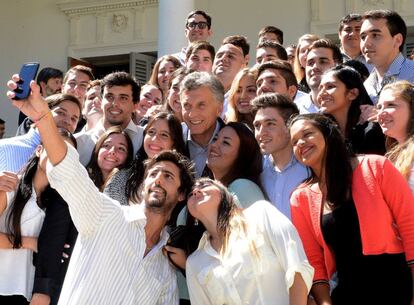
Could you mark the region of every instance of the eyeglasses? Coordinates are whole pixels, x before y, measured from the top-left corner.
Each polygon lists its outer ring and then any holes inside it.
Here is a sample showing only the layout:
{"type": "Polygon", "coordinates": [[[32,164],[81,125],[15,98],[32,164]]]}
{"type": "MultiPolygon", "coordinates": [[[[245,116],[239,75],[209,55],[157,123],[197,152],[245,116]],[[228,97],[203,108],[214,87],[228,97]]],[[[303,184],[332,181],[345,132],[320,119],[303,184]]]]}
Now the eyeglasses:
{"type": "Polygon", "coordinates": [[[208,27],[208,23],[206,22],[190,22],[189,24],[188,22],[186,26],[188,30],[189,29],[194,30],[197,26],[198,28],[199,29],[204,29],[208,27]]]}

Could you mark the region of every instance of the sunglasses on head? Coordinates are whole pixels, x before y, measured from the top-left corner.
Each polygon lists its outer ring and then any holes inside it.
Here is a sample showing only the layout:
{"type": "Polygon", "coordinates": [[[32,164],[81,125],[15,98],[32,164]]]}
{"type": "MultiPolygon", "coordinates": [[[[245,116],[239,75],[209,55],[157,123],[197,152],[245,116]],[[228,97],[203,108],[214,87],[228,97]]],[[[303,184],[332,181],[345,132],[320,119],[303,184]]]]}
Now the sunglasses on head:
{"type": "Polygon", "coordinates": [[[208,27],[208,23],[206,22],[190,22],[189,24],[188,22],[186,26],[188,30],[189,29],[194,30],[197,26],[198,28],[199,29],[204,29],[208,27]]]}

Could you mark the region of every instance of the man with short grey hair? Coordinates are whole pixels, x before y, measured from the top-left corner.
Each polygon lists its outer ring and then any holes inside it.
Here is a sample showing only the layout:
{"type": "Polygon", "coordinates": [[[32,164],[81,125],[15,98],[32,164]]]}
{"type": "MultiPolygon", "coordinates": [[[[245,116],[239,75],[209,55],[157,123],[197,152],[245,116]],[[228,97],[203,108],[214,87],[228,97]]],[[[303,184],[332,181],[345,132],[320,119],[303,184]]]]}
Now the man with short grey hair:
{"type": "Polygon", "coordinates": [[[196,176],[198,177],[210,175],[206,170],[207,150],[208,146],[225,123],[219,118],[223,108],[224,96],[224,88],[220,81],[214,76],[206,72],[193,72],[185,77],[181,84],[180,93],[180,98],[182,106],[182,114],[185,125],[183,126],[184,140],[186,143],[187,152],[190,159],[194,161],[196,168],[196,176]]]}

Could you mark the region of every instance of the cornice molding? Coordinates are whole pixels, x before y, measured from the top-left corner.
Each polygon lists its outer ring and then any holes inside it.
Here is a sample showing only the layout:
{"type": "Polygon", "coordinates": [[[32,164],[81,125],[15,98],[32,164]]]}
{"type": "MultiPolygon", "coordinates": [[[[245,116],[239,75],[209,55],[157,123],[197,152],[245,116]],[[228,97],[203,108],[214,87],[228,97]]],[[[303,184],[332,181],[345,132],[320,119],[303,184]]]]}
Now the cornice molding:
{"type": "Polygon", "coordinates": [[[154,6],[158,5],[158,0],[154,0],[128,1],[129,0],[119,1],[114,3],[114,1],[90,1],[59,1],[56,3],[62,12],[69,16],[77,15],[92,14],[108,11],[112,11],[130,9],[137,9],[141,8],[145,6],[154,6]]]}

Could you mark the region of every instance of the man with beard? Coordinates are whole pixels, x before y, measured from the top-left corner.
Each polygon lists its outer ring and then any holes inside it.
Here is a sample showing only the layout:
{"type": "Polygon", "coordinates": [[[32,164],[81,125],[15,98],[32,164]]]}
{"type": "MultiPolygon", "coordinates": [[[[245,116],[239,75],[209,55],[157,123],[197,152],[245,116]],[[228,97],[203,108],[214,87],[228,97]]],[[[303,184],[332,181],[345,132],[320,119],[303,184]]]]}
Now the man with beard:
{"type": "Polygon", "coordinates": [[[84,166],[89,162],[92,152],[98,138],[110,127],[119,125],[127,132],[133,143],[134,155],[141,146],[143,135],[143,129],[132,122],[132,114],[139,99],[140,92],[140,88],[136,81],[126,72],[114,72],[105,76],[101,84],[103,89],[102,100],[103,117],[99,123],[92,129],[84,133],[78,133],[76,136],[80,161],[84,166]]]}
{"type": "MultiPolygon", "coordinates": [[[[79,233],[60,298],[58,303],[67,305],[82,304],[94,305],[139,304],[143,305],[168,304],[178,305],[178,293],[175,272],[161,251],[169,238],[164,226],[170,217],[172,210],[178,202],[184,200],[191,189],[194,177],[192,163],[176,152],[168,151],[161,153],[147,162],[141,190],[142,203],[123,207],[116,201],[111,199],[97,189],[85,169],[78,161],[78,155],[75,148],[65,143],[58,133],[57,128],[46,104],[40,94],[39,88],[33,81],[31,85],[32,93],[26,101],[13,101],[13,104],[34,121],[38,127],[43,145],[46,150],[48,158],[46,169],[50,186],[58,191],[68,205],[74,223],[79,233]]],[[[14,90],[17,86],[18,77],[14,76],[8,83],[9,90],[14,90]]],[[[8,91],[8,97],[13,99],[16,94],[12,91],[8,91]]],[[[118,98],[119,92],[112,92],[118,98]]]]}
{"type": "Polygon", "coordinates": [[[146,167],[145,179],[141,187],[143,200],[140,204],[121,207],[119,203],[98,192],[89,178],[85,169],[76,161],[77,155],[74,149],[68,147],[66,156],[61,162],[54,164],[54,159],[50,159],[54,167],[49,172],[50,182],[68,203],[71,214],[79,233],[66,276],[58,304],[167,304],[178,304],[178,292],[175,272],[162,251],[169,238],[165,226],[177,202],[185,199],[191,188],[193,180],[192,165],[187,159],[175,152],[167,151],[160,154],[150,160],[146,167]]]}

